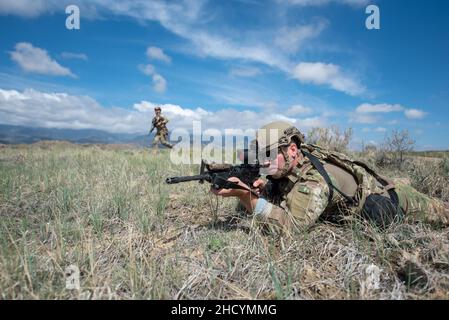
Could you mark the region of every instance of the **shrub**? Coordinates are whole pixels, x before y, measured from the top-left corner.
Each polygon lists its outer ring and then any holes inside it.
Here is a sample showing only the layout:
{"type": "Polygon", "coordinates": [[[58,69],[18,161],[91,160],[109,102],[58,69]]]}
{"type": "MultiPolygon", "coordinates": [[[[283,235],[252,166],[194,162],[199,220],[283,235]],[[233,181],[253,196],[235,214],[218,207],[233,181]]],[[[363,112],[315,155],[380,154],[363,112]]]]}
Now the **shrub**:
{"type": "Polygon", "coordinates": [[[406,153],[412,151],[416,141],[412,138],[407,130],[397,131],[399,130],[393,130],[390,135],[386,136],[384,142],[383,150],[391,154],[393,162],[400,170],[404,162],[404,157],[406,153]]]}
{"type": "Polygon", "coordinates": [[[342,152],[346,152],[349,144],[351,140],[353,132],[352,128],[346,128],[343,133],[338,126],[332,126],[329,128],[312,128],[308,133],[307,139],[306,139],[308,143],[319,145],[319,146],[332,151],[342,152]]]}

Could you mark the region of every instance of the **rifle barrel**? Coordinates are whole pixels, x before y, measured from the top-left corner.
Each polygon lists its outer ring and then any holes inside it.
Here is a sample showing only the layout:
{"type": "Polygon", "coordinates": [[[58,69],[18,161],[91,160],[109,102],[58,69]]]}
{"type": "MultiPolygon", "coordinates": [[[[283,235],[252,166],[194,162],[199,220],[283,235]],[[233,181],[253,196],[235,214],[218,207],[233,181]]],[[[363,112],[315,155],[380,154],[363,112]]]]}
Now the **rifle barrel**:
{"type": "Polygon", "coordinates": [[[210,181],[211,179],[210,175],[208,174],[199,174],[201,175],[187,176],[171,177],[166,179],[166,183],[169,184],[174,184],[183,182],[194,181],[199,181],[203,180],[210,181]]]}

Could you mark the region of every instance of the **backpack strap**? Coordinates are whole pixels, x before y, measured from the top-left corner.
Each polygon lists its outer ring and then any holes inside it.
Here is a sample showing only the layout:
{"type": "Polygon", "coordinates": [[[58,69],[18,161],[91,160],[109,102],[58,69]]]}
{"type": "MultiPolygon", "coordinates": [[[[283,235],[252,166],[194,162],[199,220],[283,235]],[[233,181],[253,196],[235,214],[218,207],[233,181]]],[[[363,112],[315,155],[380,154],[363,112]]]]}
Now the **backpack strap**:
{"type": "Polygon", "coordinates": [[[358,205],[358,201],[355,198],[348,195],[341,191],[340,189],[333,185],[332,181],[321,162],[320,161],[317,157],[307,151],[306,151],[302,149],[301,151],[305,157],[307,157],[315,168],[324,179],[328,185],[329,189],[329,195],[328,199],[329,205],[332,201],[334,188],[346,201],[352,205],[358,205]]]}

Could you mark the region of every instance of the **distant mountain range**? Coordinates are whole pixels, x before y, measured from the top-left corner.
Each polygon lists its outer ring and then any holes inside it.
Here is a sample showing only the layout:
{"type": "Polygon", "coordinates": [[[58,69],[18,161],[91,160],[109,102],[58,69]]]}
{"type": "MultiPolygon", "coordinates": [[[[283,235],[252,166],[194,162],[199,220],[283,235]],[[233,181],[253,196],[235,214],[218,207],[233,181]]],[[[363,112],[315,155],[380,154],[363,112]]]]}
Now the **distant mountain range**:
{"type": "MultiPolygon", "coordinates": [[[[45,128],[37,128],[21,126],[16,126],[0,124],[0,144],[29,144],[45,140],[64,140],[69,142],[82,144],[87,143],[112,144],[132,144],[149,147],[154,137],[154,133],[149,135],[118,133],[112,133],[100,130],[90,129],[67,129],[45,128]]],[[[423,156],[440,157],[447,157],[449,150],[424,151],[411,152],[417,154],[421,153],[423,156]]],[[[208,141],[201,141],[202,146],[208,144],[208,141]]],[[[233,143],[235,143],[236,138],[233,136],[233,143]]],[[[223,144],[226,142],[223,139],[223,144]]],[[[191,142],[193,137],[191,136],[191,142]]],[[[162,148],[163,146],[158,146],[162,148]]]]}
{"type": "MultiPolygon", "coordinates": [[[[100,130],[90,129],[67,129],[45,128],[39,128],[20,126],[16,126],[0,124],[0,144],[29,144],[45,140],[62,140],[81,144],[88,143],[111,144],[132,144],[149,147],[154,137],[154,131],[150,136],[138,134],[112,133],[100,130]]],[[[211,143],[208,141],[201,141],[201,145],[205,145],[211,143]]],[[[225,143],[225,138],[223,135],[222,140],[224,146],[225,143]]],[[[232,141],[235,145],[236,137],[233,137],[232,141]]],[[[191,142],[193,142],[193,136],[190,135],[191,142]]],[[[164,147],[160,145],[159,147],[164,147]]]]}
{"type": "Polygon", "coordinates": [[[149,136],[145,135],[120,133],[111,133],[104,131],[92,129],[82,129],[78,130],[74,129],[38,128],[6,125],[0,124],[0,143],[5,144],[27,144],[45,140],[64,140],[76,143],[102,143],[107,144],[112,143],[116,143],[120,144],[124,143],[128,143],[146,146],[150,145],[154,135],[149,136]]]}

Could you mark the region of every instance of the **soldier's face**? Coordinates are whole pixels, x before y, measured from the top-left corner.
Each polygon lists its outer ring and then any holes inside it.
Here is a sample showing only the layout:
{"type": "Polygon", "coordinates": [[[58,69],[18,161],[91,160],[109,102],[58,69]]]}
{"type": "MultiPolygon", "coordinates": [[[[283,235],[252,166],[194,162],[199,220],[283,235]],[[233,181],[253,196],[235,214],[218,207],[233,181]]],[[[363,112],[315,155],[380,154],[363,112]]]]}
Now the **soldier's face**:
{"type": "Polygon", "coordinates": [[[265,170],[267,170],[267,175],[269,175],[276,179],[276,178],[280,178],[279,174],[281,173],[280,170],[284,167],[286,162],[284,157],[282,153],[278,153],[277,157],[271,160],[269,160],[269,167],[265,170]]]}
{"type": "Polygon", "coordinates": [[[156,110],[155,113],[158,117],[159,116],[161,112],[160,110],[156,110]]]}
{"type": "MultiPolygon", "coordinates": [[[[282,152],[278,152],[277,157],[270,161],[270,165],[267,170],[267,174],[271,176],[271,177],[275,179],[282,178],[283,173],[282,169],[286,166],[286,160],[282,152]]],[[[289,158],[289,162],[290,164],[288,170],[292,170],[298,163],[298,150],[296,144],[291,144],[284,152],[289,158]]]]}

